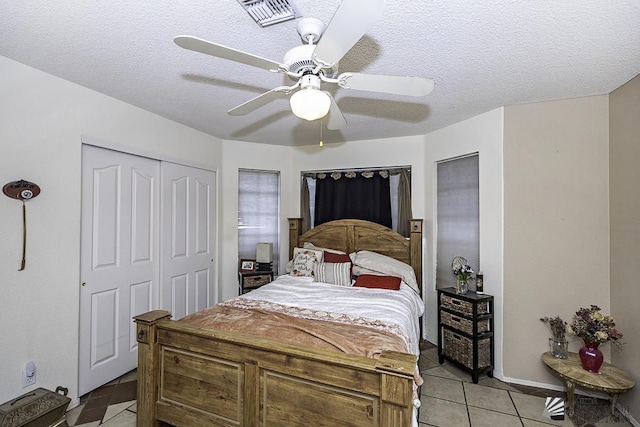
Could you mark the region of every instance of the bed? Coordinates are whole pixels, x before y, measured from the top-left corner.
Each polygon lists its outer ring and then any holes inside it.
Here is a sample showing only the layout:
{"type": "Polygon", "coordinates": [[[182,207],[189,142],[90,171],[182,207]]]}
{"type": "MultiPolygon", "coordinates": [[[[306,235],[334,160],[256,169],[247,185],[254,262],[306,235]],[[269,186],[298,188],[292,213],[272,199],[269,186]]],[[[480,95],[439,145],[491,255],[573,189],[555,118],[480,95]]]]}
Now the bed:
{"type": "MultiPolygon", "coordinates": [[[[150,426],[166,424],[181,426],[355,426],[401,427],[415,425],[415,372],[417,357],[415,353],[385,349],[373,357],[336,351],[248,333],[204,327],[198,324],[172,320],[169,311],[155,310],[135,317],[138,343],[138,389],[137,426],[150,426]]],[[[422,285],[422,220],[411,220],[408,239],[380,225],[361,220],[339,220],[324,224],[301,234],[301,219],[289,219],[289,259],[293,257],[294,249],[307,243],[323,248],[331,248],[345,252],[372,251],[397,259],[413,267],[419,292],[422,285]]],[[[247,304],[263,299],[257,289],[255,297],[233,299],[247,304]]]]}

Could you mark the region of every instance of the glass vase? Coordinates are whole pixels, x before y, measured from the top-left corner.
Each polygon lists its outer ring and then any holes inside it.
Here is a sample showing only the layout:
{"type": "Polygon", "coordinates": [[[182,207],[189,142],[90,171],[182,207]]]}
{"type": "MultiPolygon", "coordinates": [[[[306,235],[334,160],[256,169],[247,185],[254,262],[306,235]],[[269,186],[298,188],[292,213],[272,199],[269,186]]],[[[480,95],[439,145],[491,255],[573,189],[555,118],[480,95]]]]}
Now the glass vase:
{"type": "Polygon", "coordinates": [[[458,285],[457,293],[460,294],[464,295],[465,294],[468,292],[468,282],[465,280],[459,280],[458,285]]]}
{"type": "Polygon", "coordinates": [[[560,338],[549,338],[550,353],[556,358],[565,359],[568,357],[568,341],[564,339],[560,338]]]}
{"type": "Polygon", "coordinates": [[[602,352],[598,348],[600,343],[587,341],[585,339],[584,344],[579,351],[579,356],[583,369],[593,373],[599,373],[599,370],[604,360],[602,352]]]}

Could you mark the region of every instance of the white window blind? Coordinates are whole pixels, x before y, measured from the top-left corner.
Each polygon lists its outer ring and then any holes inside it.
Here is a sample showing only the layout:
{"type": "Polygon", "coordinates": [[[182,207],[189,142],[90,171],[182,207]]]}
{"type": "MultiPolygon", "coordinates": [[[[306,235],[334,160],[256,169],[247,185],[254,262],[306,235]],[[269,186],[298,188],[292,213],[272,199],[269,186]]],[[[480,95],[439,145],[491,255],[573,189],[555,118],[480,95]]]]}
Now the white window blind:
{"type": "Polygon", "coordinates": [[[256,259],[256,246],[258,242],[273,243],[274,272],[278,273],[279,247],[279,233],[280,177],[279,172],[269,171],[239,170],[238,183],[238,240],[239,244],[238,251],[240,259],[256,259]]]}
{"type": "Polygon", "coordinates": [[[436,288],[443,288],[455,286],[456,278],[451,269],[453,257],[460,256],[465,257],[476,274],[478,272],[479,264],[479,172],[478,154],[474,155],[440,162],[437,166],[437,253],[436,288]]]}

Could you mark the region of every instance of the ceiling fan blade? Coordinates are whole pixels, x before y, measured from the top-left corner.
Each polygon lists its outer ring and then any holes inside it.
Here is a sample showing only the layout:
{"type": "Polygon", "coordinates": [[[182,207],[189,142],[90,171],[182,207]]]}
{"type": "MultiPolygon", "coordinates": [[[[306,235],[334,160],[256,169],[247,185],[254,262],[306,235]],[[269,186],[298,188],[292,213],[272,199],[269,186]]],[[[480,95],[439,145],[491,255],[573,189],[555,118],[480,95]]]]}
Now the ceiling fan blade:
{"type": "Polygon", "coordinates": [[[277,99],[286,97],[296,85],[291,87],[283,86],[275,88],[252,99],[229,110],[228,113],[233,116],[240,116],[245,115],[277,99]]]}
{"type": "Polygon", "coordinates": [[[330,130],[337,130],[341,129],[345,127],[347,123],[345,118],[332,95],[327,91],[323,91],[328,95],[331,101],[330,108],[328,113],[322,120],[323,124],[330,130]]]}
{"type": "Polygon", "coordinates": [[[330,66],[337,63],[360,39],[369,29],[384,13],[384,0],[343,0],[317,44],[312,57],[318,64],[330,66]]]}
{"type": "Polygon", "coordinates": [[[424,96],[430,93],[434,88],[435,84],[433,80],[419,77],[390,76],[384,75],[377,75],[357,73],[343,73],[338,78],[338,85],[343,88],[411,96],[424,96]]]}
{"type": "Polygon", "coordinates": [[[182,35],[174,38],[174,42],[179,46],[186,49],[202,53],[237,62],[269,70],[281,71],[287,68],[274,61],[228,47],[192,36],[186,36],[182,35]]]}

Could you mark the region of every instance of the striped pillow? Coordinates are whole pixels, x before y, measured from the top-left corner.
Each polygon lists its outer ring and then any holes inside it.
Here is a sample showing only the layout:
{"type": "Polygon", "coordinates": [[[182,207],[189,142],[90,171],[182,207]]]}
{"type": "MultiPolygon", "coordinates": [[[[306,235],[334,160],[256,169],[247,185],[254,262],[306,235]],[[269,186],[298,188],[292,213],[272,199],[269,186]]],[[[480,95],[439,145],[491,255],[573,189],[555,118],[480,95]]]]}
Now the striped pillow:
{"type": "Polygon", "coordinates": [[[341,286],[351,286],[351,277],[350,275],[351,263],[326,263],[322,262],[315,265],[314,270],[315,281],[333,284],[341,286]]]}

